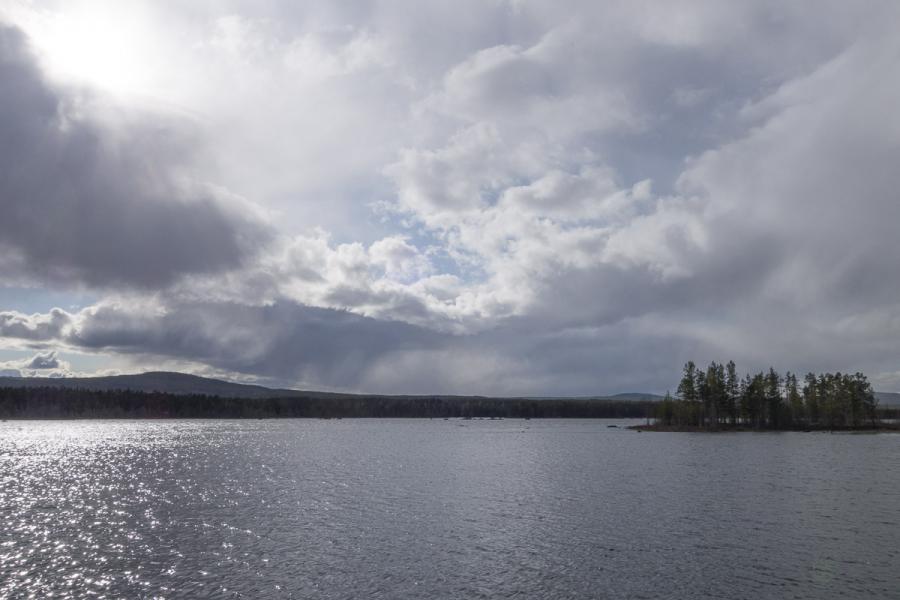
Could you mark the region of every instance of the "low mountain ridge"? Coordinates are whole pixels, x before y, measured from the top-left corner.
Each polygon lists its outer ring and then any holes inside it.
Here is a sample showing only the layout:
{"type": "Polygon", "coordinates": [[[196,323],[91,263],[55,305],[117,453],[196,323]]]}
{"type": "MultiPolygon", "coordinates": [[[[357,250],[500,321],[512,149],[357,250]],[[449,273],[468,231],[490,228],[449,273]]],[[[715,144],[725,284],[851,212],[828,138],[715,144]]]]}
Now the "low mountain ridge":
{"type": "Polygon", "coordinates": [[[900,393],[896,392],[880,392],[876,391],[875,396],[878,401],[880,405],[887,406],[900,406],[900,393]]]}
{"type": "Polygon", "coordinates": [[[0,377],[0,387],[47,387],[71,389],[85,389],[95,391],[128,390],[147,392],[161,392],[181,395],[198,394],[231,398],[262,398],[326,394],[318,392],[303,392],[296,390],[267,388],[263,386],[235,383],[183,373],[158,371],[134,374],[94,377],[64,378],[44,378],[34,377],[26,378],[0,377]]]}

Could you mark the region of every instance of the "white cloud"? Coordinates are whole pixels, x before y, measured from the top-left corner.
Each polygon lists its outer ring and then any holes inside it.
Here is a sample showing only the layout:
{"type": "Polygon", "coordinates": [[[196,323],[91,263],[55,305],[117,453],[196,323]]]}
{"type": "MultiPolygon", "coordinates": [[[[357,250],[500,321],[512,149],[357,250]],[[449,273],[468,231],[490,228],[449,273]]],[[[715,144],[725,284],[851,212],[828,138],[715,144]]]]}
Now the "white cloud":
{"type": "Polygon", "coordinates": [[[66,334],[72,322],[72,316],[64,310],[56,308],[45,314],[37,313],[28,315],[15,311],[6,311],[0,312],[0,338],[12,338],[38,342],[55,339],[66,334]]]}
{"type": "MultiPolygon", "coordinates": [[[[895,175],[900,137],[896,4],[871,1],[863,11],[840,2],[806,3],[685,1],[678,3],[433,3],[415,10],[378,4],[266,6],[244,2],[165,12],[146,3],[146,35],[161,41],[140,93],[180,116],[170,122],[179,132],[191,122],[190,153],[179,154],[145,129],[95,126],[82,130],[107,140],[110,131],[136,133],[113,139],[138,168],[141,191],[155,190],[152,174],[179,171],[167,191],[193,179],[221,205],[243,208],[172,220],[189,244],[160,244],[153,257],[187,247],[198,257],[229,235],[199,236],[203,223],[240,224],[242,211],[267,215],[245,219],[271,227],[266,248],[249,259],[240,251],[215,269],[183,259],[178,268],[153,273],[135,253],[99,254],[86,240],[102,239],[110,227],[133,243],[153,219],[101,221],[83,198],[69,218],[45,221],[44,237],[0,227],[0,244],[14,247],[0,261],[6,280],[98,287],[97,269],[72,269],[72,263],[107,266],[103,301],[77,314],[0,312],[2,335],[18,344],[49,344],[249,377],[386,391],[460,390],[529,393],[664,389],[682,361],[736,358],[749,368],[870,369],[887,385],[896,371],[897,267],[900,178],[895,175]],[[130,271],[148,291],[139,299],[119,284],[130,271]],[[87,223],[67,239],[61,223],[87,223]]],[[[59,166],[45,160],[33,181],[67,182],[59,166]]],[[[98,183],[73,166],[80,180],[98,183]]]]}
{"type": "Polygon", "coordinates": [[[77,376],[76,372],[72,370],[70,363],[60,358],[55,350],[50,352],[39,353],[25,359],[0,362],[0,376],[7,377],[48,377],[52,378],[77,376]]]}

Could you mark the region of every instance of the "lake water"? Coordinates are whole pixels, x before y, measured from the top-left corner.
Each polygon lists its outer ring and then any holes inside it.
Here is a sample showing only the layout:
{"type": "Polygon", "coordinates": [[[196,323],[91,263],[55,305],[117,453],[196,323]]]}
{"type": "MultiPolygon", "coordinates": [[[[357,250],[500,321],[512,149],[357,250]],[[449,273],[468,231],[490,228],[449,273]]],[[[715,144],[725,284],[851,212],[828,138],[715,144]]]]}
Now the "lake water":
{"type": "Polygon", "coordinates": [[[0,597],[215,598],[811,598],[900,598],[900,434],[758,433],[720,434],[639,433],[607,426],[614,421],[270,420],[258,421],[0,422],[0,597]]]}

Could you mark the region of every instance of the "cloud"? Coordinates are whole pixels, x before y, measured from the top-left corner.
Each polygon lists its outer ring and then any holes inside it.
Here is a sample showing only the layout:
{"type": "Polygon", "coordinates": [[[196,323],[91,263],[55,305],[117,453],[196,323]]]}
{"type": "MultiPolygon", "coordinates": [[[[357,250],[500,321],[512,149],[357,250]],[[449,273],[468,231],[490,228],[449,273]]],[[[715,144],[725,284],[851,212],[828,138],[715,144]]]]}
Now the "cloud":
{"type": "Polygon", "coordinates": [[[900,181],[891,165],[900,159],[897,149],[900,128],[891,108],[900,100],[900,86],[895,85],[900,47],[892,38],[858,43],[805,77],[794,80],[763,100],[745,108],[746,115],[760,123],[749,135],[706,153],[691,161],[678,183],[682,194],[704,204],[703,223],[708,251],[702,259],[703,269],[726,283],[731,265],[743,265],[742,277],[754,279],[754,308],[764,320],[763,307],[795,315],[801,323],[814,314],[822,334],[834,330],[834,325],[873,311],[894,311],[899,271],[894,258],[900,251],[894,225],[900,218],[900,208],[895,200],[900,181]]]}
{"type": "MultiPolygon", "coordinates": [[[[136,362],[168,360],[194,365],[203,364],[225,372],[258,377],[294,385],[302,383],[329,388],[356,389],[367,366],[377,358],[394,352],[424,350],[435,346],[440,338],[437,333],[400,322],[377,320],[338,310],[310,307],[284,300],[269,305],[253,306],[223,302],[185,303],[171,302],[165,305],[141,299],[122,299],[115,302],[108,301],[82,310],[71,316],[71,326],[44,340],[80,352],[111,353],[133,357],[136,362]]],[[[55,353],[35,356],[27,366],[34,369],[53,362],[55,353]]],[[[46,316],[35,315],[32,320],[46,320],[46,316]]],[[[16,337],[14,331],[6,337],[16,337]]]]}
{"type": "Polygon", "coordinates": [[[0,377],[69,377],[78,375],[72,369],[68,362],[59,358],[55,350],[43,353],[38,353],[29,358],[0,362],[0,377]]]}
{"type": "Polygon", "coordinates": [[[180,124],[148,115],[119,115],[91,94],[49,83],[41,73],[22,33],[17,28],[0,24],[0,135],[4,141],[0,153],[0,247],[3,251],[0,272],[7,279],[75,285],[157,287],[167,285],[184,274],[221,272],[244,264],[268,238],[267,228],[241,203],[215,187],[193,179],[185,169],[190,152],[174,129],[180,124]]]}
{"type": "Polygon", "coordinates": [[[55,308],[48,313],[44,314],[37,313],[28,315],[14,311],[6,311],[0,312],[0,338],[12,338],[36,342],[50,341],[64,336],[72,321],[72,315],[61,309],[55,308]]]}
{"type": "Polygon", "coordinates": [[[542,394],[667,389],[685,360],[737,360],[741,368],[865,369],[894,386],[897,370],[899,178],[895,175],[900,137],[896,4],[872,1],[864,12],[830,1],[811,11],[804,3],[687,1],[673,4],[612,2],[430,4],[418,11],[370,3],[279,6],[235,2],[224,15],[219,7],[148,13],[166,50],[152,53],[151,62],[179,49],[150,92],[193,115],[189,121],[102,105],[98,95],[46,82],[14,29],[4,30],[2,100],[3,141],[0,278],[103,288],[102,299],[84,311],[0,312],[0,335],[19,343],[125,356],[137,364],[166,364],[288,383],[344,389],[542,394]],[[226,187],[251,198],[275,217],[266,224],[226,187]]]}
{"type": "Polygon", "coordinates": [[[28,368],[37,370],[56,369],[61,366],[61,362],[58,358],[56,352],[50,352],[42,354],[36,354],[28,363],[28,368]]]}
{"type": "MultiPolygon", "coordinates": [[[[81,353],[110,353],[129,358],[139,369],[158,365],[240,379],[251,379],[277,385],[370,392],[527,394],[555,388],[555,393],[583,393],[586,386],[596,385],[595,360],[611,360],[625,344],[644,350],[654,343],[642,337],[630,338],[619,324],[591,334],[546,332],[522,338],[521,323],[468,336],[441,333],[395,321],[376,320],[337,310],[307,307],[285,300],[270,305],[254,307],[229,303],[171,303],[165,306],[139,299],[122,300],[94,305],[71,316],[71,327],[44,342],[81,353]]],[[[1,366],[32,375],[58,361],[55,351],[1,366]]],[[[647,376],[624,371],[616,377],[603,370],[610,384],[637,388],[648,383],[647,376]]],[[[72,370],[60,361],[60,369],[72,370]]],[[[622,364],[620,358],[608,367],[622,364]]]]}

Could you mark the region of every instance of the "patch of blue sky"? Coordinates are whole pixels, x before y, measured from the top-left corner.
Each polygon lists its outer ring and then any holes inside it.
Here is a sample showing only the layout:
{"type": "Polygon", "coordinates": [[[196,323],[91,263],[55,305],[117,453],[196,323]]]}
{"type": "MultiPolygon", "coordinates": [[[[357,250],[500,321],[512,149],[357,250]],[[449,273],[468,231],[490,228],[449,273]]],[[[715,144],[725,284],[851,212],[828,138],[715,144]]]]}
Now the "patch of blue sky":
{"type": "Polygon", "coordinates": [[[104,369],[114,368],[117,361],[111,356],[103,354],[88,354],[64,352],[60,352],[58,357],[70,363],[73,371],[85,373],[89,373],[104,369]]]}
{"type": "Polygon", "coordinates": [[[47,312],[53,308],[60,308],[70,312],[75,312],[98,301],[98,296],[82,292],[62,291],[56,291],[40,288],[10,287],[0,286],[0,311],[7,310],[12,310],[27,314],[47,312]]]}
{"type": "Polygon", "coordinates": [[[37,351],[32,350],[8,349],[4,348],[0,348],[0,362],[4,362],[23,359],[34,355],[37,351]]]}
{"type": "Polygon", "coordinates": [[[470,260],[465,260],[466,256],[459,256],[460,250],[450,250],[443,234],[421,227],[411,227],[402,232],[407,238],[408,242],[427,255],[436,275],[453,275],[465,283],[473,283],[486,277],[483,269],[478,266],[478,256],[472,255],[470,260]]]}

